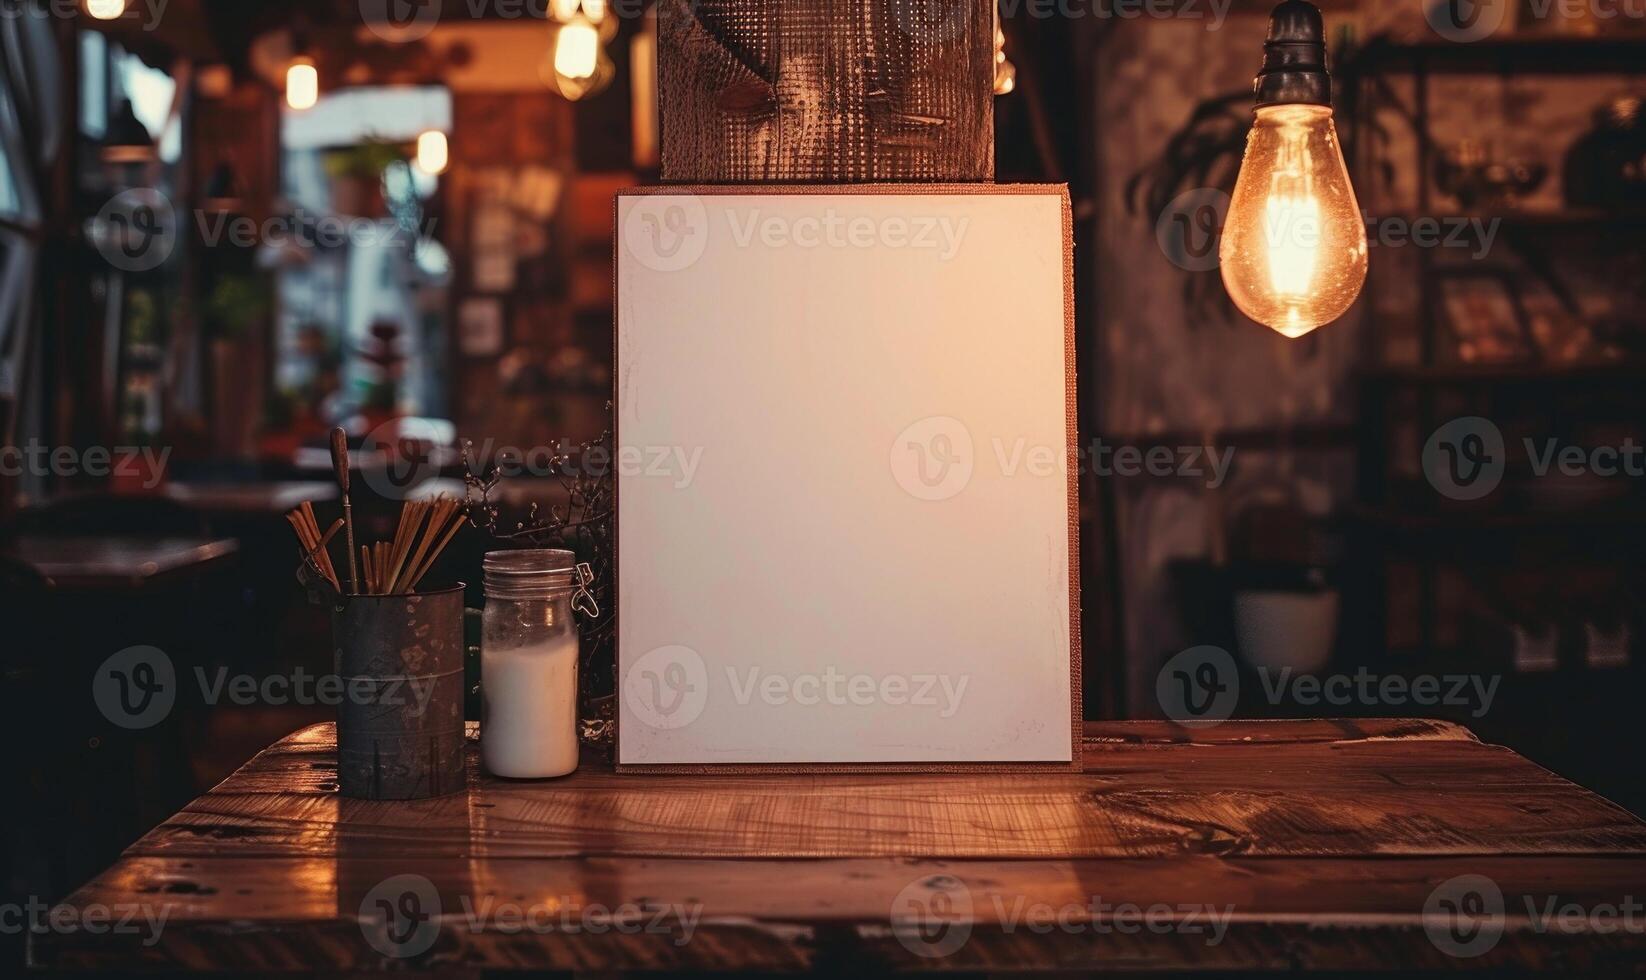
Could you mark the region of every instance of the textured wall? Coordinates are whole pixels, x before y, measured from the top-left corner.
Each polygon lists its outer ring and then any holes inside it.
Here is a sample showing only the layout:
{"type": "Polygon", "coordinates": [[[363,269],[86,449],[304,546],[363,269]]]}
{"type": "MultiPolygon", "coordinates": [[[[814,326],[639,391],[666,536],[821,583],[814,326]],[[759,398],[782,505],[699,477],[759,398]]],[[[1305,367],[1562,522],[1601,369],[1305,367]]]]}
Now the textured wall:
{"type": "Polygon", "coordinates": [[[990,0],[871,0],[849,3],[830,0],[665,0],[659,4],[663,179],[674,182],[857,181],[979,181],[993,178],[993,6],[990,0]]]}

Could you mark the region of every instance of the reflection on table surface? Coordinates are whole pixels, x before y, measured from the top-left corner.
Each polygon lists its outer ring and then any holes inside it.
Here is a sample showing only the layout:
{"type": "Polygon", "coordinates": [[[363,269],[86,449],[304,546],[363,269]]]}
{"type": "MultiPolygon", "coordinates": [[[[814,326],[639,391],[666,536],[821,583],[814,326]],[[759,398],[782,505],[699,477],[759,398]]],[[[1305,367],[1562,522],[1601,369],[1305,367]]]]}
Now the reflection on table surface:
{"type": "Polygon", "coordinates": [[[238,552],[239,542],[230,538],[143,537],[137,536],[58,537],[30,535],[13,540],[4,549],[4,554],[34,570],[56,588],[141,587],[158,578],[201,569],[238,552]]]}

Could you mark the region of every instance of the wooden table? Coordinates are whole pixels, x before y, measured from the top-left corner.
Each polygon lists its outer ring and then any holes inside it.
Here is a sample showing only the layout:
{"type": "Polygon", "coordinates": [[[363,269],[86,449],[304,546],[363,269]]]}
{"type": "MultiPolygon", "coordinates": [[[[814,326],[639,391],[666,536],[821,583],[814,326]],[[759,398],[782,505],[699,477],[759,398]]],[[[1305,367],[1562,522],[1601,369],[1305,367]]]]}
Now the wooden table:
{"type": "Polygon", "coordinates": [[[303,481],[260,481],[254,482],[167,483],[160,492],[167,499],[199,511],[222,514],[283,515],[304,502],[327,503],[340,499],[340,492],[335,482],[303,481]]]}
{"type": "Polygon", "coordinates": [[[130,848],[120,862],[66,900],[71,907],[140,908],[169,915],[158,935],[50,931],[31,936],[31,961],[49,967],[349,971],[402,968],[462,974],[488,969],[1057,969],[1186,970],[1301,968],[1327,971],[1519,966],[1583,975],[1637,972],[1646,960],[1646,921],[1603,933],[1608,909],[1646,898],[1646,825],[1618,807],[1452,724],[1424,721],[1231,722],[1194,732],[1161,721],[1088,724],[1084,774],[876,776],[620,776],[593,759],[566,780],[522,784],[472,774],[466,795],[412,803],[359,802],[337,797],[334,729],[326,724],[292,734],[130,848]]]}
{"type": "Polygon", "coordinates": [[[239,546],[235,539],[161,537],[93,536],[56,537],[25,535],[8,545],[7,554],[36,570],[55,589],[137,589],[173,575],[202,569],[235,553],[239,546]]]}

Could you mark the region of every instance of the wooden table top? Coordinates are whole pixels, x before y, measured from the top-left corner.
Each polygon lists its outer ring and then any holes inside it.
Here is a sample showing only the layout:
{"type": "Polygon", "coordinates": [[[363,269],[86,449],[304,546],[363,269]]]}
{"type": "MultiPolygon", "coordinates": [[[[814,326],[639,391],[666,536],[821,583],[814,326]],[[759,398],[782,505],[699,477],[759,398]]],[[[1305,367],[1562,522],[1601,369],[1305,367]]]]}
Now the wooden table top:
{"type": "Polygon", "coordinates": [[[304,502],[323,503],[338,500],[341,493],[334,482],[307,481],[262,481],[249,483],[229,482],[187,483],[172,482],[165,485],[160,492],[167,499],[201,511],[230,514],[284,514],[304,502]]]}
{"type": "Polygon", "coordinates": [[[116,865],[65,900],[69,906],[140,910],[165,924],[109,935],[55,929],[30,935],[32,963],[63,968],[165,967],[204,970],[430,970],[853,969],[1399,970],[1521,966],[1584,975],[1636,972],[1646,959],[1646,825],[1619,807],[1451,724],[1401,721],[1236,722],[1194,731],[1164,722],[1088,723],[1083,774],[621,776],[594,759],[562,781],[508,782],[480,774],[474,745],[466,794],[412,803],[349,801],[337,796],[333,726],[309,727],[281,741],[131,847],[116,865]]]}
{"type": "Polygon", "coordinates": [[[119,536],[77,536],[61,537],[24,535],[9,543],[6,553],[37,570],[54,588],[77,589],[109,588],[116,589],[140,588],[158,579],[183,572],[195,570],[234,554],[240,546],[235,539],[119,536]]]}

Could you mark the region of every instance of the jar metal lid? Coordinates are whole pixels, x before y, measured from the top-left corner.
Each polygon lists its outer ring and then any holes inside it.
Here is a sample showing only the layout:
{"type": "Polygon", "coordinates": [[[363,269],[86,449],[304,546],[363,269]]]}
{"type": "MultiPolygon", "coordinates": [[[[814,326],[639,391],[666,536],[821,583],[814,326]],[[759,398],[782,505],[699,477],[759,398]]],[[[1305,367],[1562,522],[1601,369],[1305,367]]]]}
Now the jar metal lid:
{"type": "Polygon", "coordinates": [[[573,592],[577,588],[576,557],[572,551],[553,549],[524,549],[488,552],[483,559],[483,586],[485,597],[516,600],[552,598],[573,592]]]}

